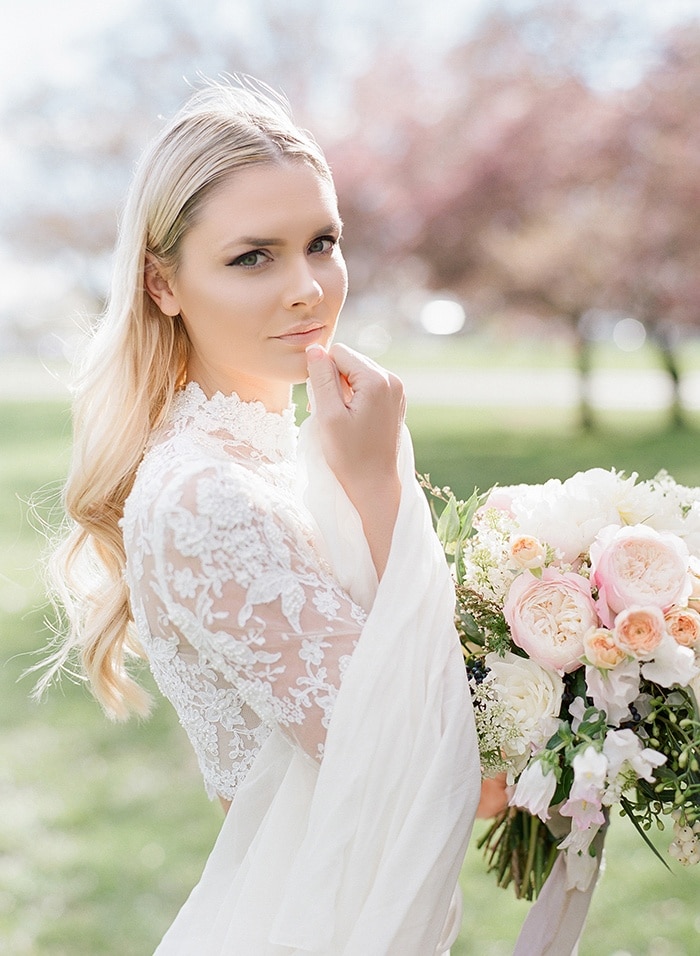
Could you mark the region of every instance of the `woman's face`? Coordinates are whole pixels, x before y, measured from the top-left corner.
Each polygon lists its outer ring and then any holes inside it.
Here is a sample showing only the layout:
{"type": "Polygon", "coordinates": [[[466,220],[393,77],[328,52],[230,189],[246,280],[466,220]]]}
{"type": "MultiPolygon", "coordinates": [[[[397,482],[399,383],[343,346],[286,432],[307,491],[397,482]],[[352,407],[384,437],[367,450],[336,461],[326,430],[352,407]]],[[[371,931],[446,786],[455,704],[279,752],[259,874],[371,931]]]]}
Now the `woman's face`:
{"type": "Polygon", "coordinates": [[[192,344],[187,377],[198,382],[207,394],[236,391],[243,400],[260,400],[271,410],[282,410],[290,401],[290,386],[307,378],[305,348],[311,343],[329,344],[347,291],[347,273],[339,245],[341,225],[333,186],[302,161],[250,166],[233,173],[205,201],[195,225],[182,237],[180,262],[175,274],[166,279],[147,271],[147,285],[151,295],[166,315],[180,314],[192,344]]]}

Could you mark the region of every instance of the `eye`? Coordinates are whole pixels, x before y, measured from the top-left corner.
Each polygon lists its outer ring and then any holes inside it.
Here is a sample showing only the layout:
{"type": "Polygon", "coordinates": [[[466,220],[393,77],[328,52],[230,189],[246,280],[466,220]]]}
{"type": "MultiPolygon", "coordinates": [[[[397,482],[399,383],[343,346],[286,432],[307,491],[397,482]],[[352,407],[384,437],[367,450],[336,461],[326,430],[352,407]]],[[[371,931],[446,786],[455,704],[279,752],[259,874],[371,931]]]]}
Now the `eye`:
{"type": "Polygon", "coordinates": [[[326,254],[332,251],[338,242],[338,237],[329,235],[316,238],[310,244],[308,250],[310,254],[326,254]]]}
{"type": "Polygon", "coordinates": [[[248,269],[253,269],[259,267],[269,260],[268,254],[262,250],[252,250],[237,257],[228,264],[231,266],[236,266],[248,269]]]}

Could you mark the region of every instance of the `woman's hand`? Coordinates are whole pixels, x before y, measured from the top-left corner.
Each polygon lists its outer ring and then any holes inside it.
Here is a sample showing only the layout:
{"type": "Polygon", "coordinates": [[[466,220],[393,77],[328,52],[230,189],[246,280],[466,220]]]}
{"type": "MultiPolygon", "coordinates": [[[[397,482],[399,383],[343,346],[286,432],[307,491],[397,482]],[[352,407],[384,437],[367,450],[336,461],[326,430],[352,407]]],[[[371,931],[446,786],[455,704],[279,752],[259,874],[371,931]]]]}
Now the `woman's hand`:
{"type": "Polygon", "coordinates": [[[400,496],[397,460],[400,435],[405,409],[405,398],[401,381],[369,359],[342,345],[335,345],[328,351],[315,344],[307,349],[308,369],[324,455],[329,465],[360,515],[378,575],[382,573],[387,559],[400,496]]]}
{"type": "Polygon", "coordinates": [[[482,780],[481,795],[476,814],[477,818],[489,818],[497,816],[500,813],[508,806],[508,794],[506,784],[506,774],[500,774],[492,778],[485,778],[482,780]]]}

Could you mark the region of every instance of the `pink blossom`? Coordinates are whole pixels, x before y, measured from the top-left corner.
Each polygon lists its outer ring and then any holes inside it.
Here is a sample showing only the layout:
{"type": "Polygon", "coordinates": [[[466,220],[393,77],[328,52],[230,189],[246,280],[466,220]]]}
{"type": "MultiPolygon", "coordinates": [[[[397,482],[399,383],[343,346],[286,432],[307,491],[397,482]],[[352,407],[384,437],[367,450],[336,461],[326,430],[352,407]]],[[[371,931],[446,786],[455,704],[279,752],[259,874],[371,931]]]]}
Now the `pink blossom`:
{"type": "Polygon", "coordinates": [[[530,658],[560,674],[572,671],[581,665],[583,650],[583,637],[589,629],[597,624],[597,618],[588,580],[580,575],[549,568],[543,571],[540,578],[526,571],[517,576],[511,585],[504,606],[504,615],[509,625],[513,642],[527,652],[530,658]]]}
{"type": "Polygon", "coordinates": [[[510,556],[515,566],[521,569],[532,569],[541,567],[544,565],[547,555],[546,548],[540,540],[530,535],[521,534],[513,536],[510,542],[510,556]]]}
{"type": "Polygon", "coordinates": [[[573,760],[574,780],[567,800],[560,809],[560,815],[572,817],[574,827],[580,829],[587,829],[593,826],[599,827],[605,820],[602,808],[602,799],[608,766],[608,758],[592,746],[588,746],[584,751],[577,753],[573,760]]]}
{"type": "Polygon", "coordinates": [[[689,553],[685,542],[673,533],[655,530],[642,524],[628,527],[609,526],[599,532],[590,548],[591,566],[591,582],[598,590],[598,613],[605,626],[611,627],[616,614],[631,606],[655,606],[664,610],[675,604],[683,604],[690,595],[692,587],[689,571],[689,553]]]}
{"type": "Polygon", "coordinates": [[[584,635],[583,644],[586,658],[589,663],[597,668],[606,670],[614,668],[625,659],[626,653],[615,640],[612,632],[605,628],[593,627],[584,635]]]}
{"type": "Polygon", "coordinates": [[[666,627],[669,633],[679,645],[689,647],[700,647],[700,614],[690,607],[686,608],[674,606],[667,611],[665,615],[666,627]]]}
{"type": "Polygon", "coordinates": [[[638,659],[643,660],[653,657],[655,651],[661,643],[666,632],[666,623],[663,614],[659,608],[654,606],[642,607],[633,606],[623,610],[616,616],[614,624],[614,636],[619,647],[628,654],[638,659]]]}

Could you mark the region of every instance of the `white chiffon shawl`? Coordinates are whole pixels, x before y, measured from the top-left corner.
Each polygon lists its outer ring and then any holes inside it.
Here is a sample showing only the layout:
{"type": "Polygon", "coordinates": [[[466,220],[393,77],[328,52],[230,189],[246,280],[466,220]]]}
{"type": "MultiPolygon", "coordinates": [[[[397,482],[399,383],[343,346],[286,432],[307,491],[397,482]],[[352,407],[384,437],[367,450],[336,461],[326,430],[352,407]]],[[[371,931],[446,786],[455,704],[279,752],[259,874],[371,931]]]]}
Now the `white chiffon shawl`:
{"type": "Polygon", "coordinates": [[[301,427],[299,452],[307,505],[318,525],[327,557],[340,584],[369,614],[339,691],[320,765],[276,731],[267,739],[232,804],[200,880],[156,951],[158,956],[430,956],[447,951],[459,932],[461,906],[455,890],[481,791],[478,749],[463,659],[453,622],[454,587],[432,524],[425,497],[416,482],[410,437],[404,428],[400,456],[402,496],[387,567],[378,585],[359,517],[323,459],[313,414],[301,427]]]}

